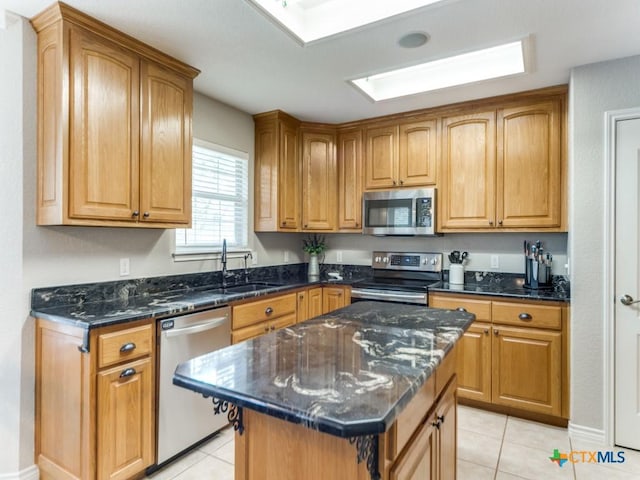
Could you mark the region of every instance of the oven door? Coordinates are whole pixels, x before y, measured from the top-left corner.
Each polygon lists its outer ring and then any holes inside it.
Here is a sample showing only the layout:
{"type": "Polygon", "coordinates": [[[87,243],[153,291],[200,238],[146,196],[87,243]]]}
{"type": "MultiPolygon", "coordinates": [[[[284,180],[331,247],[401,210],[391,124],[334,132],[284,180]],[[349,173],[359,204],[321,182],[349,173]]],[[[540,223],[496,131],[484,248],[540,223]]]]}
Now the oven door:
{"type": "Polygon", "coordinates": [[[425,292],[416,292],[397,290],[387,290],[368,288],[362,288],[352,287],[351,294],[351,303],[367,300],[391,302],[396,303],[401,303],[425,305],[426,307],[428,300],[428,294],[425,292]]]}

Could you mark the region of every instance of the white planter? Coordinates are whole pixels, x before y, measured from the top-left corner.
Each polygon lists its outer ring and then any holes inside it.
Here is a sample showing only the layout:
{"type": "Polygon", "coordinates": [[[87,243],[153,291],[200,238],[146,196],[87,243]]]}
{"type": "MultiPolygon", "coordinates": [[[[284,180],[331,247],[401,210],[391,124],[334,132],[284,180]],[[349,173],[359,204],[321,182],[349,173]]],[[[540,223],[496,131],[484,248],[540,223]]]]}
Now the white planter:
{"type": "Polygon", "coordinates": [[[316,279],[319,278],[320,272],[319,266],[318,255],[316,254],[310,254],[309,256],[308,273],[308,277],[316,279]]]}

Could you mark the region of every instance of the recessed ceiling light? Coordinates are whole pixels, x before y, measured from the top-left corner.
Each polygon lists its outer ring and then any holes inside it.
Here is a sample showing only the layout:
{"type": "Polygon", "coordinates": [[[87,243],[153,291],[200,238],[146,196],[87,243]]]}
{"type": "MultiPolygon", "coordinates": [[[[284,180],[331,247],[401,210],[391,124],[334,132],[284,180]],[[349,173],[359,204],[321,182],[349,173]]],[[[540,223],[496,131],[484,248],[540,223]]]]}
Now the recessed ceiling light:
{"type": "Polygon", "coordinates": [[[414,32],[405,35],[401,37],[398,41],[399,46],[406,48],[416,48],[426,44],[430,37],[426,33],[420,32],[414,32]]]}
{"type": "Polygon", "coordinates": [[[341,33],[442,1],[444,0],[347,0],[245,0],[255,6],[302,43],[305,44],[341,33]]]}
{"type": "Polygon", "coordinates": [[[525,72],[525,65],[523,51],[523,40],[514,42],[433,61],[364,77],[350,81],[375,101],[383,100],[456,86],[525,72]]]}

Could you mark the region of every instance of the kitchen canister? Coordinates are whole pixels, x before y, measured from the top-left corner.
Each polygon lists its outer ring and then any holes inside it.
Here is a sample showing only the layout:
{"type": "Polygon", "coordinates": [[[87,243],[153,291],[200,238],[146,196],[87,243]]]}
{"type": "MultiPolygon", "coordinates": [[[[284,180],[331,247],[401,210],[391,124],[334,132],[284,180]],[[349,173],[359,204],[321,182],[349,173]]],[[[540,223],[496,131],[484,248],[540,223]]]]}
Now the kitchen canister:
{"type": "Polygon", "coordinates": [[[453,285],[464,285],[464,265],[460,263],[461,264],[451,264],[449,267],[449,283],[453,285]]]}

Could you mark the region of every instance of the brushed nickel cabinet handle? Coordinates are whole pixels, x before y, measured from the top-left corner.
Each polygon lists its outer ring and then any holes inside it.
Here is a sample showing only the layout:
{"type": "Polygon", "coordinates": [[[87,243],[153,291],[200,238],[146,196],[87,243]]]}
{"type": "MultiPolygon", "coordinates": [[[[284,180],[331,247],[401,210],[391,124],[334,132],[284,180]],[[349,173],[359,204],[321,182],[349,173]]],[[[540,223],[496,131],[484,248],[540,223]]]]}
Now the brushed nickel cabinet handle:
{"type": "Polygon", "coordinates": [[[267,315],[271,315],[273,312],[273,311],[272,307],[267,307],[265,310],[265,314],[267,315]]]}
{"type": "Polygon", "coordinates": [[[122,378],[126,378],[134,375],[137,373],[135,369],[133,368],[126,368],[126,369],[122,371],[119,377],[122,378]]]}
{"type": "Polygon", "coordinates": [[[130,343],[123,344],[120,349],[121,354],[122,353],[126,353],[132,351],[136,348],[136,344],[132,342],[128,342],[130,343]]]}
{"type": "Polygon", "coordinates": [[[531,321],[533,317],[528,313],[524,312],[519,314],[518,318],[523,321],[531,321]]]}

